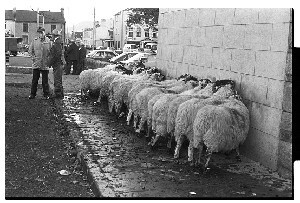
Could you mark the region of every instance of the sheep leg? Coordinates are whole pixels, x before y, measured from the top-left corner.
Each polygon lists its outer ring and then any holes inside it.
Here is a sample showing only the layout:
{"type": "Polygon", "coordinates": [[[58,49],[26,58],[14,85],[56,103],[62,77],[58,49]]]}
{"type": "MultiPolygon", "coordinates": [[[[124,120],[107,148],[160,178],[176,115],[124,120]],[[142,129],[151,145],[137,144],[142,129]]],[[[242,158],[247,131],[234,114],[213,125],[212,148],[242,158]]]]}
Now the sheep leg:
{"type": "Polygon", "coordinates": [[[151,128],[151,124],[148,119],[147,124],[147,133],[145,137],[148,138],[150,137],[151,131],[152,130],[151,128]]]}
{"type": "Polygon", "coordinates": [[[188,161],[190,164],[190,166],[193,166],[194,165],[193,160],[193,152],[194,148],[193,147],[193,143],[190,141],[188,148],[188,161]]]}
{"type": "Polygon", "coordinates": [[[96,102],[96,103],[100,104],[101,102],[100,103],[101,99],[101,96],[99,96],[96,102]]]}
{"type": "Polygon", "coordinates": [[[172,145],[172,134],[169,139],[167,144],[167,148],[171,149],[172,145]]]}
{"type": "Polygon", "coordinates": [[[129,109],[129,110],[126,121],[127,121],[127,125],[131,124],[130,123],[131,118],[133,113],[132,109],[129,109]]]}
{"type": "Polygon", "coordinates": [[[184,138],[184,136],[182,135],[176,140],[177,144],[175,149],[174,158],[174,159],[178,159],[179,157],[179,152],[183,142],[184,138]]]}
{"type": "Polygon", "coordinates": [[[146,120],[143,116],[140,120],[139,127],[136,131],[138,133],[139,133],[144,129],[144,125],[146,120]]]}
{"type": "Polygon", "coordinates": [[[157,134],[154,139],[150,142],[152,147],[154,147],[154,146],[158,140],[160,136],[157,134]]]}
{"type": "Polygon", "coordinates": [[[109,112],[112,113],[113,109],[113,105],[114,107],[113,102],[109,101],[108,104],[109,112]]]}
{"type": "Polygon", "coordinates": [[[204,168],[204,172],[208,171],[207,170],[207,167],[212,155],[212,151],[208,150],[207,158],[204,168]]]}
{"type": "Polygon", "coordinates": [[[135,130],[137,127],[138,121],[138,117],[135,113],[134,116],[134,123],[133,126],[135,130]]]}
{"type": "Polygon", "coordinates": [[[198,166],[200,165],[201,161],[201,157],[203,149],[203,143],[199,143],[198,148],[198,159],[196,161],[195,165],[198,166]]]}
{"type": "Polygon", "coordinates": [[[240,162],[241,162],[240,153],[239,152],[239,148],[238,146],[235,150],[237,154],[236,157],[237,161],[240,162]]]}

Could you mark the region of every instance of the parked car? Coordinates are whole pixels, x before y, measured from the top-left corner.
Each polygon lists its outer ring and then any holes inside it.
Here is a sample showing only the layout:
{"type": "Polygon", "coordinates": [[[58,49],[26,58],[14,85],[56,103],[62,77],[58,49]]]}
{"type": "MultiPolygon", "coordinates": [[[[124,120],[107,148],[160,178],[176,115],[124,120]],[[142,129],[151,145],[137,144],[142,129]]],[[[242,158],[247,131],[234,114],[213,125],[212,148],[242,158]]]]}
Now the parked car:
{"type": "Polygon", "coordinates": [[[125,44],[123,48],[123,52],[127,52],[138,51],[138,49],[137,45],[133,44],[125,44]]]}
{"type": "Polygon", "coordinates": [[[95,50],[105,50],[107,48],[103,46],[99,46],[95,48],[97,49],[95,50]]]}
{"type": "Polygon", "coordinates": [[[120,54],[124,53],[123,52],[123,51],[119,49],[114,51],[117,53],[120,54]]]}
{"type": "Polygon", "coordinates": [[[18,37],[5,37],[5,53],[6,51],[9,55],[13,54],[12,55],[16,56],[18,52],[18,44],[22,42],[23,39],[18,37]]]}
{"type": "Polygon", "coordinates": [[[93,50],[89,52],[86,56],[88,58],[89,58],[97,52],[99,50],[93,50]]]}
{"type": "Polygon", "coordinates": [[[104,50],[93,50],[96,51],[87,58],[90,58],[95,60],[106,61],[104,62],[109,62],[109,58],[110,59],[118,55],[118,54],[113,51],[114,50],[109,50],[108,49],[104,50]]]}
{"type": "Polygon", "coordinates": [[[147,43],[145,46],[144,51],[148,53],[152,53],[151,52],[153,53],[157,53],[157,43],[147,43]]]}
{"type": "Polygon", "coordinates": [[[121,61],[125,61],[137,54],[139,53],[137,52],[125,52],[121,54],[114,57],[109,60],[109,62],[116,64],[120,62],[121,61]]]}
{"type": "Polygon", "coordinates": [[[120,62],[126,69],[131,70],[133,66],[137,63],[141,62],[143,63],[148,61],[148,58],[152,57],[155,54],[149,53],[139,53],[135,55],[127,60],[123,61],[120,61],[120,62]]]}
{"type": "Polygon", "coordinates": [[[91,50],[92,49],[91,45],[87,45],[89,44],[85,45],[86,49],[91,50]]]}

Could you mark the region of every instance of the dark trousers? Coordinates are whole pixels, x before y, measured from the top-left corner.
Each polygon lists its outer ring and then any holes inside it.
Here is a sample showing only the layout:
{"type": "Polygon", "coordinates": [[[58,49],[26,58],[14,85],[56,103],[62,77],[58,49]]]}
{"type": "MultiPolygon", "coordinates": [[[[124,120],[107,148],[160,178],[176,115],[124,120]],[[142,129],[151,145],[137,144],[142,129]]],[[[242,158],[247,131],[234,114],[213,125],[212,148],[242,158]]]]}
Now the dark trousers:
{"type": "Polygon", "coordinates": [[[83,70],[85,70],[86,63],[86,59],[83,59],[79,61],[77,74],[79,75],[83,70]]]}
{"type": "Polygon", "coordinates": [[[48,79],[49,70],[47,70],[33,69],[33,75],[31,89],[31,95],[36,96],[38,82],[40,77],[41,72],[42,74],[42,79],[43,95],[45,96],[49,96],[50,94],[48,79]]]}
{"type": "Polygon", "coordinates": [[[63,97],[64,94],[63,91],[62,77],[63,71],[63,66],[59,64],[57,64],[52,66],[53,68],[54,87],[54,93],[56,97],[63,97]]]}
{"type": "Polygon", "coordinates": [[[66,74],[70,74],[71,69],[71,65],[69,60],[68,62],[66,59],[66,63],[64,67],[64,71],[66,74]]]}

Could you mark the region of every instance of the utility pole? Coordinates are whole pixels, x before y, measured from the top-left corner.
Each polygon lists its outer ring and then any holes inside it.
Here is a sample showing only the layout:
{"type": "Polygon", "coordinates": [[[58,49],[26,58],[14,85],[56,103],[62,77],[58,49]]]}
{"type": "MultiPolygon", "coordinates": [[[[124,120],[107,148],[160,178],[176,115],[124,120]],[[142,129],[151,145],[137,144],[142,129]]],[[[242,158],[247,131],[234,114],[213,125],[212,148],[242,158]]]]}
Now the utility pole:
{"type": "Polygon", "coordinates": [[[96,41],[96,32],[95,28],[96,30],[95,25],[95,6],[94,9],[94,15],[93,28],[93,51],[95,48],[96,44],[95,39],[96,41]]]}
{"type": "Polygon", "coordinates": [[[37,9],[37,30],[39,26],[39,9],[37,9]]]}

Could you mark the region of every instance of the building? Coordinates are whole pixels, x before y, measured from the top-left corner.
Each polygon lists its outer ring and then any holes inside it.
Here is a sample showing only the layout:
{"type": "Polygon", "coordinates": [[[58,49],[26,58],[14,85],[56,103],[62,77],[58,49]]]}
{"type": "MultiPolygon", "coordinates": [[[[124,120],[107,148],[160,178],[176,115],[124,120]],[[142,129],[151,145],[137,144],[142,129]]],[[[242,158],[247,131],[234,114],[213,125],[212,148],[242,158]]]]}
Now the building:
{"type": "Polygon", "coordinates": [[[113,23],[113,19],[111,18],[109,19],[101,19],[100,23],[96,26],[96,44],[99,46],[109,47],[113,47],[114,46],[113,35],[113,28],[114,24],[113,23]]]}
{"type": "Polygon", "coordinates": [[[110,19],[101,19],[101,21],[96,21],[95,24],[96,33],[95,34],[95,40],[93,43],[93,28],[85,28],[83,32],[83,35],[82,39],[84,44],[90,46],[92,46],[94,43],[96,47],[100,46],[107,47],[112,47],[114,46],[113,37],[113,20],[112,18],[110,19]]]}
{"type": "Polygon", "coordinates": [[[157,62],[157,67],[168,77],[176,77],[188,73],[198,78],[223,79],[230,79],[235,81],[236,89],[241,96],[250,113],[250,130],[246,140],[241,147],[242,154],[277,172],[283,176],[291,177],[293,169],[292,152],[292,49],[293,45],[292,40],[293,14],[292,9],[286,8],[275,9],[271,8],[257,8],[253,9],[245,8],[230,8],[222,9],[218,8],[210,9],[206,8],[202,9],[171,9],[166,8],[160,9],[159,18],[159,32],[157,62]]]}
{"type": "Polygon", "coordinates": [[[16,37],[21,37],[24,44],[30,44],[33,39],[37,36],[37,28],[40,26],[44,27],[46,34],[50,34],[55,29],[60,30],[62,34],[62,38],[65,42],[66,37],[65,36],[65,24],[66,22],[64,16],[64,10],[62,7],[60,12],[42,11],[37,12],[28,10],[15,10],[17,9],[9,10],[5,10],[5,32],[10,34],[16,37]]]}
{"type": "Polygon", "coordinates": [[[123,10],[114,15],[114,20],[113,37],[114,45],[115,49],[122,49],[125,43],[126,35],[126,21],[128,18],[128,10],[123,10]]]}
{"type": "Polygon", "coordinates": [[[134,44],[141,45],[142,40],[143,41],[153,41],[157,42],[158,36],[158,31],[157,27],[155,28],[150,28],[146,26],[138,25],[133,25],[129,27],[128,27],[126,22],[129,17],[130,10],[126,9],[126,10],[121,11],[114,15],[114,27],[113,32],[114,30],[114,35],[113,39],[114,41],[114,45],[116,49],[122,49],[124,45],[124,44],[128,43],[129,44],[134,44]]]}

